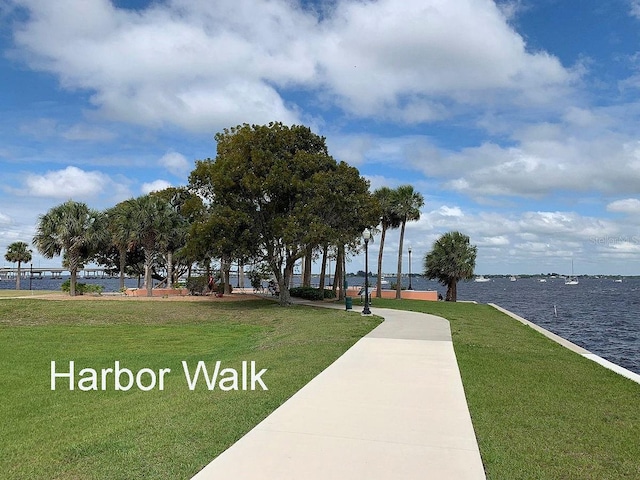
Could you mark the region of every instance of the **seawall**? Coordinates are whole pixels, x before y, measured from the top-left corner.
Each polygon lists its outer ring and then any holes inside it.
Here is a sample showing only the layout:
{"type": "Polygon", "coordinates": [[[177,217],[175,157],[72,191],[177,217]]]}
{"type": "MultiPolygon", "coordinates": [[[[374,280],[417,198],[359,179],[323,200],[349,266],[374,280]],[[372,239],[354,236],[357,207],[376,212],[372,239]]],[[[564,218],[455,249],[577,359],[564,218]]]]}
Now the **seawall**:
{"type": "Polygon", "coordinates": [[[493,303],[489,303],[489,305],[516,320],[532,328],[552,340],[582,356],[599,364],[635,382],[640,384],[640,375],[605,359],[561,337],[556,334],[545,329],[528,320],[493,303]]]}

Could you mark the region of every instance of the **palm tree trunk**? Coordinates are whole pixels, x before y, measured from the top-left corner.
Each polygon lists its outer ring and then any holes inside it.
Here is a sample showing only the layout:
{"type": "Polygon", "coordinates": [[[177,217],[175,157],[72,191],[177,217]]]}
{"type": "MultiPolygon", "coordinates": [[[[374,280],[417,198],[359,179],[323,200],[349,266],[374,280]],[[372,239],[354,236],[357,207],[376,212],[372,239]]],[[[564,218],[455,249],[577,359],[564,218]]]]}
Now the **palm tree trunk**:
{"type": "Polygon", "coordinates": [[[126,257],[126,249],[119,249],[119,275],[120,291],[124,291],[125,287],[125,279],[126,257]]]}
{"type": "Polygon", "coordinates": [[[379,251],[378,258],[377,275],[376,294],[376,298],[381,298],[382,274],[382,270],[383,252],[386,233],[387,228],[386,225],[383,225],[381,234],[379,251]]]}
{"type": "Polygon", "coordinates": [[[77,267],[73,266],[71,269],[70,290],[70,296],[76,296],[76,289],[77,271],[77,267]]]}
{"type": "Polygon", "coordinates": [[[17,276],[16,281],[16,290],[20,290],[21,288],[21,262],[22,261],[18,260],[17,276]]]}
{"type": "Polygon", "coordinates": [[[402,284],[401,280],[402,268],[403,241],[405,231],[406,221],[403,221],[401,225],[401,231],[400,235],[398,257],[397,276],[396,295],[396,299],[401,299],[401,294],[402,284]]]}
{"type": "Polygon", "coordinates": [[[152,277],[151,272],[153,257],[153,252],[149,249],[145,249],[145,282],[147,294],[147,297],[153,297],[153,292],[152,290],[153,286],[153,281],[152,277]]]}
{"type": "Polygon", "coordinates": [[[167,253],[167,288],[172,288],[173,265],[172,264],[173,261],[172,256],[172,251],[169,250],[167,253]]]}

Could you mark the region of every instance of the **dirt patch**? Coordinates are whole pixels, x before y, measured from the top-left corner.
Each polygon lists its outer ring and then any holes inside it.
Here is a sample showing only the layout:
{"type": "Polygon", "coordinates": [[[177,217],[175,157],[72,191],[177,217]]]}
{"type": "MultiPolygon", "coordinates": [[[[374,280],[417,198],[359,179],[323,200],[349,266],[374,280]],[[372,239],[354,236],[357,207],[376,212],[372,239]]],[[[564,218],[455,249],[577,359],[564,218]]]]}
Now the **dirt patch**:
{"type": "Polygon", "coordinates": [[[149,297],[139,296],[141,297],[126,296],[121,294],[85,295],[80,295],[72,297],[67,294],[61,293],[57,294],[35,295],[23,295],[12,297],[1,297],[4,298],[41,299],[47,300],[66,301],[89,301],[98,300],[102,301],[106,300],[113,301],[153,301],[172,302],[176,301],[187,302],[228,302],[247,301],[263,299],[269,297],[244,293],[223,295],[223,297],[216,297],[215,295],[195,296],[185,295],[187,296],[159,296],[149,297]]]}

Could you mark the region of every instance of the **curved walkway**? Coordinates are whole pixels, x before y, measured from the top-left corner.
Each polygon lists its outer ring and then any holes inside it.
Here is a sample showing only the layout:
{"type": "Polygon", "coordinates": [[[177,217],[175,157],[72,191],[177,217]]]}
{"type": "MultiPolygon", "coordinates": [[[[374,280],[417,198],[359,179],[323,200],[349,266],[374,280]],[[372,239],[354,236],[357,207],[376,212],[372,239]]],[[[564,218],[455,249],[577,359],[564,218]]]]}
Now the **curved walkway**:
{"type": "Polygon", "coordinates": [[[195,476],[194,480],[217,479],[306,479],[380,479],[481,480],[485,476],[453,348],[448,320],[439,317],[412,312],[373,308],[372,313],[386,318],[383,323],[359,341],[331,365],[195,476]]]}

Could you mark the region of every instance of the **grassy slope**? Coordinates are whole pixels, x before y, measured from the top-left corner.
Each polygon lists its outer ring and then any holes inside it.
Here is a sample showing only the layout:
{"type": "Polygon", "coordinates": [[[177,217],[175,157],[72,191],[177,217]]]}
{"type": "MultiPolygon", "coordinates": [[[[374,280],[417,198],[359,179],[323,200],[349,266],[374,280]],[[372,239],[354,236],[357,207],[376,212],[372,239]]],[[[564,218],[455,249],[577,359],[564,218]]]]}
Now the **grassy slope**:
{"type": "Polygon", "coordinates": [[[489,306],[460,303],[382,300],[374,299],[374,306],[420,311],[435,314],[449,319],[456,353],[485,468],[489,479],[577,479],[581,480],[626,479],[640,479],[640,386],[564,348],[489,306]]]}
{"type": "Polygon", "coordinates": [[[216,303],[158,302],[3,300],[0,305],[0,469],[3,478],[99,478],[110,479],[139,478],[170,479],[189,478],[327,366],[359,338],[377,324],[376,320],[334,311],[298,307],[280,308],[269,302],[216,303]],[[68,381],[59,379],[57,391],[50,391],[50,360],[61,366],[74,359],[77,373],[84,367],[97,369],[113,367],[115,359],[130,370],[171,368],[163,391],[114,391],[112,382],[105,392],[68,391],[68,381]],[[263,378],[270,391],[240,392],[211,392],[200,386],[194,391],[188,391],[180,360],[215,362],[238,369],[242,360],[255,360],[259,368],[269,368],[263,378]]]}

